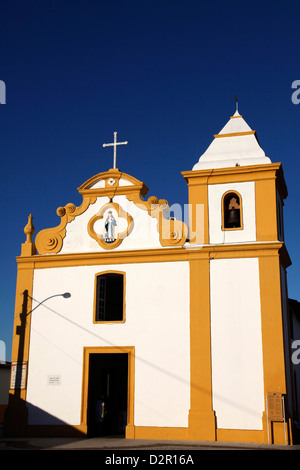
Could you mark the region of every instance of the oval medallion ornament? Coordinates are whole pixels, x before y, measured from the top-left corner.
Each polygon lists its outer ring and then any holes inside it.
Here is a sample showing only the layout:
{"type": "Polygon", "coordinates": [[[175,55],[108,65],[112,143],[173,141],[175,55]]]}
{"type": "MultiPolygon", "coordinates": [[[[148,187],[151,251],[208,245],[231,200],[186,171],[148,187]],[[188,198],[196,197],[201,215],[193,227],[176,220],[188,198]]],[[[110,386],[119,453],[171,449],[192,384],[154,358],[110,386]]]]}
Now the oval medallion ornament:
{"type": "Polygon", "coordinates": [[[122,242],[131,232],[133,228],[133,218],[116,203],[111,202],[111,203],[106,204],[100,209],[98,213],[91,218],[88,224],[88,232],[91,237],[96,240],[101,247],[105,249],[113,249],[119,246],[122,242]]]}

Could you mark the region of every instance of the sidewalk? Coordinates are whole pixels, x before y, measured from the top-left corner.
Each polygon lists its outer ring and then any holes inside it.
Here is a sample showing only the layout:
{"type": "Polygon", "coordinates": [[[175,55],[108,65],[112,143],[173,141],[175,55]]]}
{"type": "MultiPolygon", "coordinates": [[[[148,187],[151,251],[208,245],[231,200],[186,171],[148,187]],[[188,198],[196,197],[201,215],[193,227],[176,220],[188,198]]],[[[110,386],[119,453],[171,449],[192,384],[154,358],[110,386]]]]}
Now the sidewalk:
{"type": "Polygon", "coordinates": [[[12,438],[0,437],[0,450],[90,450],[117,451],[122,454],[123,451],[154,451],[158,450],[183,452],[187,450],[191,451],[208,450],[244,450],[248,451],[253,450],[278,450],[282,451],[287,450],[300,450],[300,445],[292,446],[227,442],[179,441],[159,440],[127,439],[115,437],[93,438],[40,438],[36,437],[12,438]]]}

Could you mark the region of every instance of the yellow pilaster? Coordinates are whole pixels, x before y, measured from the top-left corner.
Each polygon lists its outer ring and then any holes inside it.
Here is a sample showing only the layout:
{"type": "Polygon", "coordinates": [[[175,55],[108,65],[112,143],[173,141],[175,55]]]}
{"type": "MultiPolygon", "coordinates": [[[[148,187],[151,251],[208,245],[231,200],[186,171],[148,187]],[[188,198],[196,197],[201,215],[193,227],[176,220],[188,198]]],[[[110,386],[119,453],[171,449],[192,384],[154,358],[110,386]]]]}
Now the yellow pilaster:
{"type": "Polygon", "coordinates": [[[189,197],[189,231],[190,243],[197,244],[209,244],[208,201],[208,186],[207,184],[209,175],[206,171],[203,175],[202,173],[193,171],[195,172],[183,172],[182,174],[188,183],[189,197]]]}
{"type": "MultiPolygon", "coordinates": [[[[282,311],[281,289],[280,268],[279,254],[275,252],[273,256],[259,257],[260,286],[261,298],[261,313],[262,335],[263,358],[264,378],[264,385],[265,397],[270,392],[277,392],[282,394],[286,394],[286,377],[284,353],[284,345],[282,311]]],[[[281,444],[290,443],[289,423],[279,422],[269,423],[269,430],[268,427],[266,410],[263,417],[265,443],[269,441],[274,444],[281,444]]]]}
{"type": "Polygon", "coordinates": [[[216,439],[215,413],[212,409],[211,346],[210,323],[210,297],[209,274],[209,258],[204,259],[196,259],[190,261],[190,328],[191,354],[191,406],[189,414],[189,439],[200,440],[208,440],[212,441],[216,439]]]}
{"type": "Polygon", "coordinates": [[[11,361],[16,364],[16,387],[9,390],[9,400],[8,407],[5,418],[4,431],[6,435],[24,435],[27,422],[26,391],[26,385],[27,377],[25,377],[25,388],[21,388],[18,384],[24,371],[27,375],[28,368],[29,352],[31,311],[32,307],[33,271],[33,263],[27,262],[18,267],[16,292],[12,352],[11,361]],[[24,369],[22,373],[22,364],[24,364],[24,369]]]}
{"type": "Polygon", "coordinates": [[[257,241],[269,241],[278,239],[277,222],[276,193],[275,174],[272,179],[260,180],[255,182],[256,215],[256,233],[257,241]]]}

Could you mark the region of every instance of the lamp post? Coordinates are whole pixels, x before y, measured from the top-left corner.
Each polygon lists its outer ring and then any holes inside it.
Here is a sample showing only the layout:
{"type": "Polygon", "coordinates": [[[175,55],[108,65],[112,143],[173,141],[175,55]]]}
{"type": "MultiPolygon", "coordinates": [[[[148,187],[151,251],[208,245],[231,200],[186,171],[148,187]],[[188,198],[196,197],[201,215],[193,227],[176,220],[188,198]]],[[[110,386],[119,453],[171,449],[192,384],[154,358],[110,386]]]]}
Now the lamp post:
{"type": "MultiPolygon", "coordinates": [[[[26,313],[26,316],[30,314],[31,313],[42,304],[52,298],[56,297],[61,296],[66,299],[71,297],[71,294],[68,292],[61,294],[55,294],[51,296],[50,296],[42,301],[31,310],[30,312],[26,313]]],[[[31,296],[31,300],[36,300],[32,298],[31,296]]]]}
{"type": "Polygon", "coordinates": [[[35,300],[31,297],[30,297],[26,289],[23,293],[24,300],[23,298],[22,313],[21,311],[20,315],[21,324],[17,328],[17,333],[20,337],[19,342],[18,355],[16,372],[15,381],[15,390],[18,390],[19,395],[20,393],[22,374],[22,366],[24,355],[25,334],[26,326],[26,317],[30,314],[41,305],[50,299],[56,297],[61,296],[64,298],[70,298],[71,294],[68,292],[61,294],[55,294],[45,299],[28,312],[27,313],[28,297],[32,300],[35,300]]]}
{"type": "Polygon", "coordinates": [[[67,292],[60,294],[56,294],[52,295],[40,302],[32,309],[28,313],[28,299],[36,300],[29,296],[27,288],[23,293],[23,297],[22,310],[20,314],[20,323],[16,329],[16,333],[19,337],[18,351],[16,367],[13,384],[11,384],[11,388],[14,390],[14,394],[10,393],[8,407],[5,418],[5,429],[9,436],[11,429],[14,435],[17,429],[20,433],[25,430],[27,423],[27,411],[25,393],[21,395],[21,389],[25,389],[26,385],[22,388],[22,377],[24,354],[26,327],[26,317],[45,302],[52,298],[61,296],[66,299],[71,297],[71,293],[67,292]]]}

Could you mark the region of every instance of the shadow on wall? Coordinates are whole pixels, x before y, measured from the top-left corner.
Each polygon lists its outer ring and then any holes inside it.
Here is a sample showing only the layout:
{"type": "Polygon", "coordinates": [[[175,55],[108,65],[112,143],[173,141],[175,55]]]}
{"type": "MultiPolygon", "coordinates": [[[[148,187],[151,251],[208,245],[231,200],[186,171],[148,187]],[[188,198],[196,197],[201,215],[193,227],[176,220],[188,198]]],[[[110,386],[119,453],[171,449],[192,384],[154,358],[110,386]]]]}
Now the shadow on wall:
{"type": "Polygon", "coordinates": [[[27,316],[40,305],[50,298],[57,296],[62,296],[68,299],[71,295],[68,293],[60,294],[56,294],[39,303],[34,309],[28,311],[30,297],[27,289],[23,293],[23,298],[22,309],[20,315],[20,323],[16,328],[16,336],[19,336],[18,352],[17,359],[17,364],[15,376],[15,386],[14,393],[9,393],[8,407],[5,412],[4,421],[4,435],[7,436],[54,436],[61,437],[65,436],[76,437],[81,437],[86,435],[78,427],[69,425],[39,408],[23,400],[22,395],[22,366],[24,358],[24,353],[25,339],[27,316]],[[46,423],[51,426],[46,426],[42,424],[38,425],[28,425],[28,419],[29,411],[31,416],[35,417],[39,423],[46,423]]]}
{"type": "MultiPolygon", "coordinates": [[[[24,358],[24,348],[25,342],[26,320],[27,316],[36,308],[47,300],[48,298],[38,304],[34,309],[29,311],[29,303],[30,297],[26,289],[23,293],[23,302],[20,317],[20,323],[17,327],[16,335],[19,336],[16,377],[15,378],[16,387],[14,393],[10,393],[8,407],[5,414],[4,425],[4,435],[9,436],[52,436],[61,437],[65,436],[74,437],[87,437],[87,429],[83,429],[80,425],[70,425],[64,422],[32,404],[25,402],[22,397],[22,391],[20,387],[22,382],[22,365],[24,358]],[[47,423],[47,425],[43,424],[28,425],[28,420],[29,412],[30,410],[30,416],[40,423],[47,423]]],[[[203,393],[210,393],[209,391],[194,384],[170,371],[163,368],[158,365],[148,361],[141,357],[135,357],[135,361],[141,361],[145,366],[154,368],[158,371],[171,377],[176,381],[185,382],[187,386],[199,390],[203,393]]],[[[66,318],[58,312],[46,307],[54,314],[60,317],[85,331],[112,346],[117,346],[106,339],[89,330],[84,328],[72,320],[66,318]]],[[[222,401],[227,403],[234,407],[250,414],[254,412],[252,409],[238,403],[225,397],[219,397],[222,401]]],[[[296,326],[300,324],[298,314],[296,314],[294,329],[296,333],[296,326]]],[[[70,297],[69,293],[54,295],[66,298],[70,297]]]]}
{"type": "Polygon", "coordinates": [[[86,433],[81,430],[80,426],[76,427],[68,424],[54,416],[39,408],[30,403],[26,402],[19,397],[12,394],[9,395],[9,405],[5,413],[4,420],[4,426],[3,433],[5,437],[24,437],[28,436],[35,437],[86,437],[86,433]],[[30,413],[31,420],[33,418],[36,422],[47,423],[47,425],[40,424],[32,425],[28,424],[28,414],[30,413]]]}

